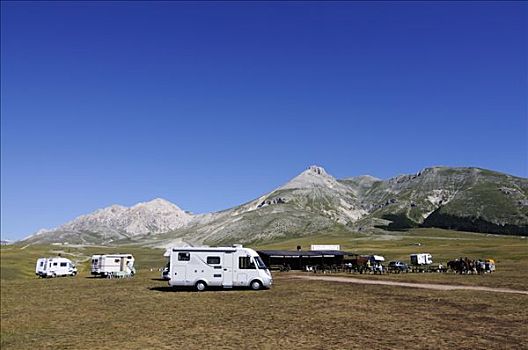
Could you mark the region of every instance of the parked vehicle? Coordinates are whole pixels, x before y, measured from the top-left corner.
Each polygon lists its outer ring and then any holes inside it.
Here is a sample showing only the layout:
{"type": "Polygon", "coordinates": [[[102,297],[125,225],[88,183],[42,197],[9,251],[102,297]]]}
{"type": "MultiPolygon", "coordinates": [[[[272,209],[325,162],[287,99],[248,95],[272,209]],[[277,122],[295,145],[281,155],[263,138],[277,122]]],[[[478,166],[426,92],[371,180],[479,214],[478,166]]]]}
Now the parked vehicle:
{"type": "Polygon", "coordinates": [[[380,274],[384,273],[384,268],[383,263],[386,259],[382,256],[376,255],[360,255],[362,256],[357,256],[347,261],[345,265],[346,270],[350,272],[359,272],[360,274],[367,273],[380,273],[380,274]]]}
{"type": "Polygon", "coordinates": [[[383,256],[377,255],[371,255],[370,254],[369,259],[371,262],[372,263],[382,263],[386,260],[385,259],[383,256]]]}
{"type": "Polygon", "coordinates": [[[391,272],[399,273],[402,272],[408,272],[409,268],[407,264],[401,261],[390,261],[388,265],[388,271],[391,272]]]}
{"type": "Polygon", "coordinates": [[[433,263],[432,259],[432,255],[428,253],[421,253],[419,254],[411,254],[410,257],[411,264],[416,266],[421,265],[429,265],[433,263]]]}
{"type": "Polygon", "coordinates": [[[131,254],[110,254],[108,255],[93,255],[91,259],[91,274],[95,276],[108,277],[106,278],[119,277],[130,277],[134,275],[136,271],[134,267],[134,263],[135,259],[131,254]]]}
{"type": "Polygon", "coordinates": [[[165,280],[169,280],[170,278],[170,263],[166,263],[168,264],[162,269],[161,274],[161,279],[165,280]]]}
{"type": "Polygon", "coordinates": [[[377,273],[382,274],[384,273],[384,268],[383,263],[386,259],[382,256],[376,255],[372,255],[369,257],[370,267],[371,271],[375,274],[377,273]]]}
{"type": "Polygon", "coordinates": [[[60,257],[50,257],[48,258],[41,258],[37,259],[35,271],[36,275],[43,278],[48,277],[71,276],[75,276],[77,273],[77,269],[74,263],[70,260],[66,258],[60,257]]]}
{"type": "Polygon", "coordinates": [[[174,247],[167,251],[165,256],[169,256],[169,286],[193,286],[197,291],[202,291],[209,287],[221,287],[225,288],[242,287],[249,287],[254,290],[271,287],[272,281],[271,273],[260,257],[254,250],[237,245],[231,247],[174,247]]]}

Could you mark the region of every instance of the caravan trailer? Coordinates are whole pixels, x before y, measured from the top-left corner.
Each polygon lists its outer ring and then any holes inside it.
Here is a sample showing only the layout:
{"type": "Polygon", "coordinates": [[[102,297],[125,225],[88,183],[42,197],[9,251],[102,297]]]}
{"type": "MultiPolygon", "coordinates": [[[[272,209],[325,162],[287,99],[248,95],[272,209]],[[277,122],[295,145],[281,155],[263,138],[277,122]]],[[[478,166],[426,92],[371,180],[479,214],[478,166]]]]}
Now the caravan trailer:
{"type": "Polygon", "coordinates": [[[74,263],[70,260],[66,258],[60,257],[50,257],[48,258],[41,258],[37,259],[35,271],[36,275],[43,278],[48,277],[71,276],[75,276],[77,273],[77,269],[74,263]]]}
{"type": "Polygon", "coordinates": [[[115,277],[130,277],[134,275],[136,271],[134,267],[134,257],[130,254],[111,254],[107,255],[93,255],[91,259],[91,274],[95,276],[108,277],[108,278],[115,277]]]}
{"type": "Polygon", "coordinates": [[[411,254],[410,257],[411,265],[416,265],[414,266],[423,265],[429,265],[433,263],[432,259],[432,255],[428,253],[422,253],[418,254],[411,254]]]}
{"type": "Polygon", "coordinates": [[[164,254],[169,257],[169,286],[173,287],[182,286],[190,286],[201,292],[209,287],[221,287],[225,288],[242,287],[249,287],[254,290],[271,287],[272,277],[270,272],[260,257],[254,250],[237,245],[231,247],[173,247],[164,254]]]}

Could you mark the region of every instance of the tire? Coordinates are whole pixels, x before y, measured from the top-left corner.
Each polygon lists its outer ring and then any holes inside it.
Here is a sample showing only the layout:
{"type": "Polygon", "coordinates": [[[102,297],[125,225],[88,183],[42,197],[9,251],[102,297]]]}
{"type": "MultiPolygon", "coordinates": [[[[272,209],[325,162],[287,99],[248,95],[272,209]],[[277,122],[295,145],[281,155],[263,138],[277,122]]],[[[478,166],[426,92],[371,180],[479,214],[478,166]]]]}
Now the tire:
{"type": "Polygon", "coordinates": [[[262,285],[260,281],[256,280],[255,280],[250,283],[250,288],[253,290],[260,290],[262,287],[262,285]]]}
{"type": "Polygon", "coordinates": [[[207,287],[207,285],[206,283],[202,281],[198,281],[195,285],[195,288],[198,292],[205,291],[207,287]]]}

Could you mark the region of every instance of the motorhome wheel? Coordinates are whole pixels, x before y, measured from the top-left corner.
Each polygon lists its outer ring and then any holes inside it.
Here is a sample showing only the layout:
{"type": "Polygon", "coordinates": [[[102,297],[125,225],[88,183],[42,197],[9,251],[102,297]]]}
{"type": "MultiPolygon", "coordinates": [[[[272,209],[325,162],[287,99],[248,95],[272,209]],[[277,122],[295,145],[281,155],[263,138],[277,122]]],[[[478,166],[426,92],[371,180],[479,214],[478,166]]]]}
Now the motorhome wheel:
{"type": "Polygon", "coordinates": [[[207,286],[205,282],[201,281],[198,281],[195,286],[197,291],[203,291],[205,290],[207,286]]]}
{"type": "Polygon", "coordinates": [[[251,285],[251,289],[256,290],[257,290],[261,289],[262,285],[261,284],[258,280],[254,280],[253,282],[252,280],[250,287],[251,285]]]}

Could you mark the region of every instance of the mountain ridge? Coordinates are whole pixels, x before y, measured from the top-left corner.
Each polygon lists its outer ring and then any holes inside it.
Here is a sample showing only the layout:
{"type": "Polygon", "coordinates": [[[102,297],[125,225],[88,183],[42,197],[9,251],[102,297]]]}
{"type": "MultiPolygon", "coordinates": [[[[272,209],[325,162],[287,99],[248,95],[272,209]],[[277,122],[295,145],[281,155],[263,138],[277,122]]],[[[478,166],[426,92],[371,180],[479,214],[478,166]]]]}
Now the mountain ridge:
{"type": "Polygon", "coordinates": [[[508,234],[528,234],[528,179],[480,168],[435,166],[425,168],[414,174],[399,175],[386,180],[367,175],[336,179],[322,167],[313,165],[274,190],[244,204],[217,212],[191,215],[170,202],[159,198],[128,207],[113,205],[79,217],[52,230],[40,231],[24,240],[31,242],[52,241],[110,242],[122,240],[171,242],[178,241],[201,243],[247,242],[299,235],[315,234],[330,229],[354,231],[397,230],[420,226],[435,227],[508,234]]]}
{"type": "Polygon", "coordinates": [[[146,202],[140,202],[130,207],[114,204],[104,208],[98,209],[91,213],[82,215],[54,229],[42,229],[24,239],[24,241],[32,241],[41,238],[47,238],[52,234],[58,234],[64,238],[71,236],[71,233],[83,233],[87,232],[102,236],[102,241],[109,241],[154,233],[158,233],[167,232],[183,226],[191,220],[192,216],[178,207],[178,206],[166,200],[160,198],[156,198],[146,202]]]}

